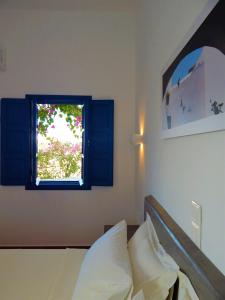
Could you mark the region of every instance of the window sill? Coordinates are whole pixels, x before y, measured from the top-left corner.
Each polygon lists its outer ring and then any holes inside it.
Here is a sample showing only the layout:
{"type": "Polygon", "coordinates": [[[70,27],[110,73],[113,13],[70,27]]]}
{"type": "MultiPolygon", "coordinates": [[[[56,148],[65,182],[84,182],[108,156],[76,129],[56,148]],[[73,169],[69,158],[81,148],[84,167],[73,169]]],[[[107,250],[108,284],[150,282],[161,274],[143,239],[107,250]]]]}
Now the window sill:
{"type": "Polygon", "coordinates": [[[79,182],[70,181],[64,182],[66,181],[54,181],[56,182],[50,181],[42,181],[44,182],[40,182],[39,185],[29,185],[31,184],[26,185],[26,190],[91,190],[91,186],[86,184],[80,185],[79,182]]]}

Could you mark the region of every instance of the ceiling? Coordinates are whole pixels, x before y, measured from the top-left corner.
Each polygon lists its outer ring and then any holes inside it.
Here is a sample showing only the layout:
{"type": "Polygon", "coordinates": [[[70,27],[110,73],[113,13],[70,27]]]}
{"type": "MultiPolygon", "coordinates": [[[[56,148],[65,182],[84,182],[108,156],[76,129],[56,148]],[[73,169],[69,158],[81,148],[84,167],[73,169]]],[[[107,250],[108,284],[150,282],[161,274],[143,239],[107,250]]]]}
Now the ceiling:
{"type": "Polygon", "coordinates": [[[0,9],[30,9],[65,10],[95,10],[100,11],[98,10],[115,11],[132,11],[136,10],[137,6],[138,0],[0,0],[0,9]]]}

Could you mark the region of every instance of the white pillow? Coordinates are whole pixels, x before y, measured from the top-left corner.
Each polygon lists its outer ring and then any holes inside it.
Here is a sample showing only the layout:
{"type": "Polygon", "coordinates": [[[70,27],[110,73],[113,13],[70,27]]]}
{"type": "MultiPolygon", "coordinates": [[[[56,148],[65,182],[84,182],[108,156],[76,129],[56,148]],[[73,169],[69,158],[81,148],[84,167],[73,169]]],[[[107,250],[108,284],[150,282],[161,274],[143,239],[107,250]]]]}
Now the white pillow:
{"type": "Polygon", "coordinates": [[[178,273],[179,284],[178,295],[178,300],[200,300],[195,292],[195,291],[190,282],[190,281],[186,275],[180,271],[178,273]]]}
{"type": "Polygon", "coordinates": [[[134,300],[145,300],[145,299],[144,295],[143,290],[141,290],[131,299],[134,300]]]}
{"type": "Polygon", "coordinates": [[[132,275],[127,248],[127,226],[125,221],[121,221],[107,232],[93,244],[93,246],[88,250],[83,262],[81,268],[75,288],[72,300],[126,300],[131,299],[132,287],[132,275]]]}
{"type": "Polygon", "coordinates": [[[145,300],[145,298],[144,294],[142,290],[141,290],[135,295],[134,296],[132,299],[133,300],[145,300]]]}
{"type": "Polygon", "coordinates": [[[138,229],[128,244],[128,249],[132,266],[134,286],[134,295],[142,289],[146,300],[159,300],[164,299],[168,296],[169,290],[173,285],[177,278],[177,274],[179,267],[172,258],[168,255],[160,244],[158,238],[151,220],[149,215],[147,215],[147,219],[138,229]]]}

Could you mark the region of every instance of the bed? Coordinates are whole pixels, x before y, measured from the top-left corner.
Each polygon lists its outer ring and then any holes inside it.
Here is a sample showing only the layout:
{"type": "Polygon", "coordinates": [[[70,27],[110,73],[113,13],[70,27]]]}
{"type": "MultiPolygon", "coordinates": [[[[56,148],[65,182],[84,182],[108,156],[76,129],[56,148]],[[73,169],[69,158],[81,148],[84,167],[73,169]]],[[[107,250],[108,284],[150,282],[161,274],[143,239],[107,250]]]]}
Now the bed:
{"type": "MultiPolygon", "coordinates": [[[[64,249],[32,249],[28,247],[21,249],[15,247],[10,249],[0,248],[0,300],[71,300],[74,287],[75,286],[82,262],[89,247],[76,248],[71,245],[64,249]]],[[[174,259],[179,264],[180,268],[189,278],[200,300],[225,299],[225,277],[195,245],[179,226],[175,222],[157,201],[154,197],[148,196],[145,200],[145,208],[144,213],[150,215],[160,241],[164,248],[174,259]]],[[[138,227],[137,225],[130,225],[128,228],[128,239],[130,239],[138,227]]],[[[176,292],[178,288],[178,283],[175,283],[175,290],[173,299],[176,299],[176,292]]],[[[112,225],[105,225],[106,232],[112,225]]]]}
{"type": "MultiPolygon", "coordinates": [[[[160,241],[166,251],[170,254],[180,267],[181,271],[187,275],[191,282],[200,300],[214,300],[225,299],[225,277],[192,241],[180,227],[152,195],[145,197],[144,214],[148,213],[150,215],[160,241]]],[[[138,227],[137,225],[128,225],[128,241],[133,235],[138,227]]],[[[175,284],[175,294],[173,299],[176,299],[176,292],[179,286],[175,284]]],[[[109,229],[111,225],[105,225],[105,231],[109,229]]]]}
{"type": "Polygon", "coordinates": [[[181,270],[188,276],[199,298],[203,300],[225,299],[225,277],[200,250],[185,233],[157,201],[153,196],[147,196],[145,199],[145,214],[148,212],[151,217],[153,223],[160,241],[163,246],[166,250],[174,259],[180,267],[181,270]]]}

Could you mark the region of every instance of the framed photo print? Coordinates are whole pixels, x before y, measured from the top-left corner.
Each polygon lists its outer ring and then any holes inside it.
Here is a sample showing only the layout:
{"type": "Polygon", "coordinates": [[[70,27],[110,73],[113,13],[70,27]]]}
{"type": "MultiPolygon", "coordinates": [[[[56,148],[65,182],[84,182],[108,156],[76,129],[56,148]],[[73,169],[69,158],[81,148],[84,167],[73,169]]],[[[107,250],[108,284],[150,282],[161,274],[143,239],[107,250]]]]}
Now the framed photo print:
{"type": "Polygon", "coordinates": [[[162,73],[162,138],[168,138],[221,130],[225,129],[225,30],[225,1],[213,0],[209,1],[203,12],[176,52],[176,53],[167,64],[162,73]]]}

